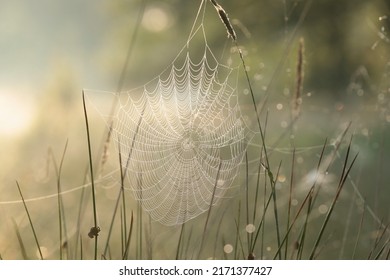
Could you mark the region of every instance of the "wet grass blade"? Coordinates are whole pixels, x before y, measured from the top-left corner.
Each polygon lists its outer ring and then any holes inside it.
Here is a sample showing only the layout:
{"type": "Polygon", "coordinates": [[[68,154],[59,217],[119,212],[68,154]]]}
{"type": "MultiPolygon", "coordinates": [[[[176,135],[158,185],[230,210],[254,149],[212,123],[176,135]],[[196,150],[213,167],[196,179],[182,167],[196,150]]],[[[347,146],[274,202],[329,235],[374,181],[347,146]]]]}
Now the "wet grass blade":
{"type": "MultiPolygon", "coordinates": [[[[81,227],[82,217],[84,210],[85,206],[84,208],[85,202],[84,204],[85,194],[85,188],[83,188],[81,192],[81,193],[78,205],[78,209],[77,220],[76,230],[75,237],[76,235],[75,246],[75,260],[77,257],[77,253],[79,244],[79,240],[81,243],[81,233],[80,235],[81,227]]],[[[86,178],[85,176],[83,184],[85,184],[86,180],[86,178]]],[[[83,173],[86,174],[86,172],[83,173]]]]}
{"type": "Polygon", "coordinates": [[[83,260],[83,241],[82,236],[79,237],[80,241],[80,260],[83,260]]]}
{"type": "MultiPolygon", "coordinates": [[[[58,211],[59,233],[59,239],[60,241],[59,246],[59,250],[60,260],[62,260],[63,256],[63,244],[68,242],[66,226],[65,212],[64,210],[62,197],[61,192],[61,174],[64,160],[68,144],[68,140],[67,138],[65,145],[64,150],[62,154],[59,166],[57,166],[56,160],[55,160],[53,152],[50,150],[51,153],[57,180],[57,201],[58,211]],[[65,234],[65,242],[63,239],[63,231],[65,234]]],[[[68,257],[69,256],[69,252],[67,252],[68,257]]]]}
{"type": "Polygon", "coordinates": [[[388,225],[386,225],[386,226],[382,231],[380,230],[381,226],[383,223],[381,222],[378,229],[377,230],[377,235],[373,246],[367,258],[367,259],[371,259],[371,257],[374,253],[374,252],[379,245],[381,241],[384,237],[387,229],[388,227],[388,225]]]}
{"type": "Polygon", "coordinates": [[[128,259],[128,255],[130,247],[132,234],[133,230],[133,226],[134,222],[133,212],[131,212],[130,228],[129,231],[126,241],[125,251],[123,256],[123,260],[128,259]]]}
{"type": "Polygon", "coordinates": [[[35,231],[34,226],[31,219],[30,214],[26,205],[21,189],[19,185],[18,181],[16,181],[16,184],[21,198],[24,206],[25,211],[28,217],[29,222],[32,230],[35,241],[41,260],[43,260],[43,257],[39,242],[37,236],[36,232],[35,231]]]}
{"type": "Polygon", "coordinates": [[[365,204],[365,200],[363,206],[363,212],[360,221],[359,226],[355,243],[351,259],[355,259],[357,247],[359,243],[360,238],[363,225],[366,209],[365,204]]]}
{"type": "MultiPolygon", "coordinates": [[[[276,233],[278,247],[282,246],[281,245],[279,222],[277,202],[276,193],[276,179],[274,179],[271,187],[273,189],[272,193],[273,203],[273,209],[275,221],[276,233]]],[[[281,166],[281,163],[280,163],[277,171],[276,178],[278,177],[281,166]]],[[[278,253],[280,261],[282,258],[282,256],[280,252],[278,253]]]]}
{"type": "Polygon", "coordinates": [[[137,203],[137,222],[136,241],[137,239],[136,253],[137,259],[142,259],[143,257],[143,219],[142,206],[141,202],[143,198],[142,188],[143,184],[143,180],[142,173],[140,173],[138,178],[138,182],[140,197],[139,201],[137,203]]]}
{"type": "Polygon", "coordinates": [[[105,248],[103,252],[103,256],[106,256],[108,251],[110,241],[114,226],[114,224],[117,212],[118,212],[119,204],[121,196],[121,194],[123,190],[121,188],[118,194],[114,208],[114,210],[111,218],[110,225],[108,229],[107,238],[105,245],[105,248]]]}
{"type": "Polygon", "coordinates": [[[93,166],[92,158],[92,154],[91,143],[89,125],[88,118],[85,101],[85,97],[84,90],[82,93],[83,107],[86,126],[87,141],[88,147],[89,163],[91,180],[92,200],[93,205],[92,205],[94,225],[91,229],[90,233],[91,233],[90,237],[94,238],[95,242],[94,251],[94,259],[97,260],[98,242],[98,234],[100,230],[100,229],[97,224],[97,218],[96,199],[95,190],[93,166]]]}
{"type": "MultiPolygon", "coordinates": [[[[246,212],[246,225],[248,225],[250,224],[249,217],[249,170],[248,155],[247,150],[245,154],[246,178],[246,185],[245,190],[246,198],[245,196],[246,212]]],[[[247,247],[248,253],[249,254],[250,252],[251,240],[251,235],[248,231],[247,233],[247,241],[248,249],[247,247]]],[[[238,225],[237,226],[238,228],[238,225]]]]}
{"type": "Polygon", "coordinates": [[[309,192],[308,202],[307,211],[303,225],[302,232],[300,239],[299,243],[298,241],[297,259],[302,259],[303,252],[304,248],[307,229],[308,224],[310,215],[312,211],[313,201],[313,196],[314,186],[309,192]]]}
{"type": "Polygon", "coordinates": [[[300,216],[300,215],[306,204],[310,199],[311,195],[312,197],[313,187],[308,193],[298,209],[298,210],[294,218],[291,223],[291,224],[279,246],[278,250],[277,250],[273,259],[277,259],[276,258],[280,253],[285,242],[287,237],[290,233],[293,227],[300,216]]]}
{"type": "MultiPolygon", "coordinates": [[[[241,251],[242,257],[245,258],[245,255],[244,248],[240,234],[236,235],[238,236],[239,248],[237,246],[236,249],[237,252],[240,250],[238,250],[240,247],[241,251]]],[[[236,230],[238,234],[239,232],[239,225],[237,221],[235,220],[236,230]]],[[[238,253],[237,253],[236,258],[237,259],[239,259],[238,253]]],[[[249,256],[249,253],[248,254],[249,256]]]]}
{"type": "Polygon", "coordinates": [[[390,246],[390,238],[386,240],[382,246],[378,251],[377,255],[373,258],[375,260],[379,260],[380,256],[382,255],[386,248],[387,247],[389,247],[390,250],[389,244],[390,246]]]}
{"type": "MultiPolygon", "coordinates": [[[[318,176],[324,153],[326,145],[326,140],[323,146],[319,161],[317,167],[317,177],[308,193],[307,194],[297,211],[297,212],[288,229],[283,240],[282,240],[280,245],[276,253],[275,254],[274,259],[275,259],[282,249],[282,245],[283,246],[293,227],[300,216],[303,209],[307,202],[308,204],[308,209],[301,237],[301,241],[299,245],[298,250],[303,250],[304,236],[305,238],[306,229],[308,221],[308,218],[311,212],[312,206],[313,194],[318,180],[318,176]]],[[[297,257],[298,258],[300,258],[299,253],[297,257]]]]}
{"type": "MultiPolygon", "coordinates": [[[[182,254],[182,255],[187,256],[183,259],[187,259],[189,255],[189,250],[191,242],[192,235],[193,231],[193,227],[191,226],[189,230],[189,232],[185,248],[183,253],[182,254]]],[[[193,252],[191,256],[193,256],[194,253],[193,252]]]]}
{"type": "Polygon", "coordinates": [[[216,236],[215,241],[213,253],[213,258],[216,259],[216,255],[217,249],[218,239],[222,223],[222,222],[224,219],[225,212],[223,212],[223,215],[222,213],[221,218],[218,224],[216,232],[216,236]]]}
{"type": "Polygon", "coordinates": [[[21,250],[22,256],[24,260],[27,260],[28,258],[24,244],[23,239],[21,237],[19,229],[14,219],[12,217],[11,221],[12,220],[13,227],[16,233],[19,245],[21,250]]]}
{"type": "Polygon", "coordinates": [[[206,235],[207,228],[209,219],[210,217],[211,211],[214,201],[215,193],[217,186],[219,178],[219,176],[222,164],[222,160],[220,160],[215,182],[211,199],[208,212],[207,211],[207,215],[204,227],[201,241],[198,254],[198,260],[200,256],[202,251],[206,235]]]}
{"type": "Polygon", "coordinates": [[[267,212],[269,206],[273,196],[273,194],[271,193],[268,198],[265,204],[262,216],[258,224],[257,229],[254,240],[252,245],[251,252],[254,252],[255,247],[261,231],[263,226],[264,226],[265,216],[267,212]]]}
{"type": "MultiPolygon", "coordinates": [[[[260,185],[260,177],[262,165],[261,166],[261,161],[259,161],[257,172],[256,190],[254,200],[253,215],[252,220],[253,222],[256,220],[257,210],[258,199],[259,195],[260,185]]],[[[261,147],[260,152],[259,159],[263,158],[262,157],[263,150],[261,147]]],[[[252,239],[251,243],[251,245],[253,241],[252,239]]]]}
{"type": "Polygon", "coordinates": [[[320,174],[320,168],[324,157],[326,145],[327,143],[327,139],[325,139],[325,141],[321,151],[319,160],[317,166],[316,172],[317,172],[316,178],[309,192],[309,197],[307,211],[304,223],[301,237],[298,246],[297,259],[302,259],[305,242],[307,227],[310,215],[312,211],[313,201],[313,193],[317,183],[319,174],[320,174]]]}
{"type": "MultiPolygon", "coordinates": [[[[350,141],[347,151],[343,167],[342,173],[340,177],[340,181],[335,195],[324,221],[317,237],[309,258],[309,259],[313,259],[319,244],[321,240],[330,218],[333,212],[336,203],[342,190],[349,173],[358,155],[358,154],[354,157],[351,163],[347,169],[349,153],[350,155],[351,143],[350,141]]],[[[352,142],[352,137],[351,140],[352,142]]]]}
{"type": "MultiPolygon", "coordinates": [[[[236,248],[234,258],[236,261],[238,258],[238,252],[237,247],[238,249],[238,244],[240,237],[239,227],[236,226],[236,228],[235,232],[236,232],[234,248],[236,248]]],[[[236,221],[235,219],[236,224],[240,224],[241,218],[241,198],[238,202],[238,207],[237,216],[236,221]]]]}
{"type": "MultiPolygon", "coordinates": [[[[291,173],[290,177],[289,196],[288,200],[287,217],[287,222],[286,226],[287,230],[288,230],[290,223],[291,210],[292,200],[292,193],[294,181],[294,175],[295,157],[295,149],[294,147],[292,156],[291,173]]],[[[289,242],[289,236],[290,235],[286,236],[285,249],[284,259],[287,259],[288,248],[289,242]]]]}
{"type": "Polygon", "coordinates": [[[184,234],[185,224],[186,223],[182,223],[179,237],[178,242],[177,248],[176,251],[175,260],[179,260],[180,258],[180,253],[182,249],[182,242],[184,234]]]}

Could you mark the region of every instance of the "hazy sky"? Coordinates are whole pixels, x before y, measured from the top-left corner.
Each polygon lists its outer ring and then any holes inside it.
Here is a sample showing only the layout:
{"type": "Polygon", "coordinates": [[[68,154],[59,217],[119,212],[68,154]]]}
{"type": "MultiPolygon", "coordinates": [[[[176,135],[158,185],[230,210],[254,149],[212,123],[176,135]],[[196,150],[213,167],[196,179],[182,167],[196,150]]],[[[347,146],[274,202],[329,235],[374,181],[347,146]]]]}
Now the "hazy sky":
{"type": "Polygon", "coordinates": [[[96,48],[103,33],[106,19],[103,10],[104,0],[69,0],[65,1],[57,0],[38,0],[34,1],[24,0],[8,1],[0,0],[0,46],[0,62],[2,66],[0,73],[0,84],[2,89],[16,86],[35,86],[45,81],[47,73],[53,65],[53,60],[61,58],[78,67],[87,68],[90,64],[89,56],[91,48],[96,48]]]}
{"type": "Polygon", "coordinates": [[[107,11],[107,0],[37,0],[33,1],[27,0],[0,0],[0,63],[1,67],[0,76],[0,135],[17,133],[16,127],[30,118],[34,110],[34,103],[41,92],[45,90],[51,84],[55,74],[60,72],[59,65],[64,65],[73,72],[71,76],[77,77],[77,82],[86,87],[90,87],[96,84],[96,88],[102,86],[102,78],[99,73],[95,57],[104,46],[105,33],[108,29],[111,15],[107,11]]]}

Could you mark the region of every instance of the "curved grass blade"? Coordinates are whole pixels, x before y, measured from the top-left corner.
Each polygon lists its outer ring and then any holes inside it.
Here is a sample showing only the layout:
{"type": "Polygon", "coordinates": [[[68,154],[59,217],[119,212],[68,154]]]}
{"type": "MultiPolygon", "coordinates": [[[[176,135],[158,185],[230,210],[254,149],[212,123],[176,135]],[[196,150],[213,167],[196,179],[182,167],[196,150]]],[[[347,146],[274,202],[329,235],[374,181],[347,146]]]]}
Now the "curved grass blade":
{"type": "Polygon", "coordinates": [[[23,203],[26,213],[28,217],[29,222],[32,230],[36,245],[40,256],[41,260],[43,260],[43,256],[42,253],[37,236],[36,232],[35,231],[34,226],[31,219],[30,214],[27,207],[20,187],[18,181],[16,181],[17,187],[23,203]]]}

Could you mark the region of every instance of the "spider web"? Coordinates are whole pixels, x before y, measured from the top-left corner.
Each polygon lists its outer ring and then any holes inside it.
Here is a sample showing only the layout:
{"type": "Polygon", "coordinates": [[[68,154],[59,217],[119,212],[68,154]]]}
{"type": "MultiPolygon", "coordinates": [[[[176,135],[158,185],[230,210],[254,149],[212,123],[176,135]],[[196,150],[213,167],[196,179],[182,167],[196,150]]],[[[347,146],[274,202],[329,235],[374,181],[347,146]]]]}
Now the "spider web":
{"type": "Polygon", "coordinates": [[[126,172],[129,186],[136,198],[153,219],[167,225],[182,224],[208,210],[213,205],[217,204],[231,186],[237,174],[253,132],[246,126],[240,111],[236,90],[237,68],[232,68],[218,62],[207,42],[203,22],[193,30],[186,45],[172,63],[156,78],[137,89],[120,93],[114,97],[118,100],[118,108],[112,116],[107,116],[107,120],[112,119],[112,134],[122,158],[122,167],[126,172]],[[196,36],[203,39],[203,52],[192,52],[192,42],[196,36]]]}

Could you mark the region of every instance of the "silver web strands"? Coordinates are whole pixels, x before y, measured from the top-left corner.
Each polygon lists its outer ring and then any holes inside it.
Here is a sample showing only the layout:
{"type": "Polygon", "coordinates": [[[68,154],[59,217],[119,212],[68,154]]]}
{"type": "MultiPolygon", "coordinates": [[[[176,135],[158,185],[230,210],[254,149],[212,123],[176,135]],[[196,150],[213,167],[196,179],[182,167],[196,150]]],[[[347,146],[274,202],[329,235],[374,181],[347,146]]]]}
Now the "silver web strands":
{"type": "MultiPolygon", "coordinates": [[[[231,186],[237,174],[239,166],[242,161],[251,133],[247,128],[241,116],[235,89],[229,82],[233,69],[218,63],[205,41],[204,53],[196,59],[192,58],[188,49],[184,49],[171,65],[158,77],[137,90],[121,93],[121,104],[114,118],[113,137],[119,144],[125,163],[130,155],[127,166],[129,185],[136,199],[140,201],[145,209],[153,219],[167,225],[175,225],[183,223],[208,210],[211,202],[216,205],[231,186]]],[[[203,25],[196,31],[204,34],[203,25]]]]}

